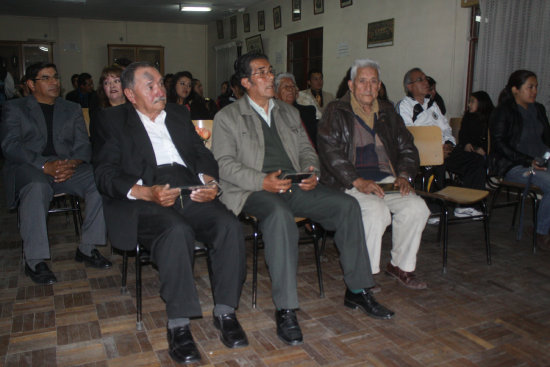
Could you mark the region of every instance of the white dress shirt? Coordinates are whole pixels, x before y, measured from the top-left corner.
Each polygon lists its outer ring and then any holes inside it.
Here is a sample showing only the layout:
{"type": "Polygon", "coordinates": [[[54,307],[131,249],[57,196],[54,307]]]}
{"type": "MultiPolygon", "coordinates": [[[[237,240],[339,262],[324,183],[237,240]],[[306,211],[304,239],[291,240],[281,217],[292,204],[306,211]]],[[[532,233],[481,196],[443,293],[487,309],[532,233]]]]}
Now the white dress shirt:
{"type": "Polygon", "coordinates": [[[267,115],[265,111],[265,110],[251,99],[247,93],[246,97],[248,100],[250,105],[266,122],[268,126],[271,126],[271,112],[274,106],[274,103],[272,97],[269,101],[268,110],[267,115]]]}

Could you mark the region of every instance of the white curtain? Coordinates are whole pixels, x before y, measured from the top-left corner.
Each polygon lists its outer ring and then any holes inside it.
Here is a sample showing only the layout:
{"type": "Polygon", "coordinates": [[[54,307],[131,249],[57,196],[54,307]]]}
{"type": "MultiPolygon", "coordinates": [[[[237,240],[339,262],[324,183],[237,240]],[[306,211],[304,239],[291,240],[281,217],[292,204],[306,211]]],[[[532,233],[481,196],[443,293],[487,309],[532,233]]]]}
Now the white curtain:
{"type": "Polygon", "coordinates": [[[550,111],[550,1],[546,0],[480,0],[481,21],[480,26],[478,49],[476,59],[474,79],[474,90],[485,90],[491,97],[496,106],[498,95],[505,86],[511,73],[518,69],[527,69],[536,73],[539,86],[537,101],[545,106],[547,111],[550,111]]]}
{"type": "Polygon", "coordinates": [[[234,63],[237,58],[237,46],[235,42],[231,42],[223,45],[215,46],[216,56],[216,81],[217,91],[223,81],[229,81],[231,76],[234,72],[234,63]]]}

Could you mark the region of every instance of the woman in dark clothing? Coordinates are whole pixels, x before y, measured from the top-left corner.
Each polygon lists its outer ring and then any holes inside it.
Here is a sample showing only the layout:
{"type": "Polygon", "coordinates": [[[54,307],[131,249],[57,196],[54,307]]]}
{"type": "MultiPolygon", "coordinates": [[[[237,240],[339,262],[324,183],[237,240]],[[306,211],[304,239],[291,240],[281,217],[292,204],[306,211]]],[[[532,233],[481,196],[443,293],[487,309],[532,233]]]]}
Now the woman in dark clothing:
{"type": "Polygon", "coordinates": [[[214,116],[218,110],[215,102],[210,99],[203,96],[203,90],[202,83],[197,79],[192,79],[192,90],[191,94],[189,98],[189,102],[191,115],[191,119],[202,119],[211,120],[214,116]]]}
{"type": "Polygon", "coordinates": [[[490,115],[494,109],[494,106],[489,95],[484,91],[478,91],[471,94],[468,105],[468,110],[464,115],[459,133],[459,142],[458,147],[468,152],[474,152],[486,157],[487,152],[488,128],[490,115]]]}
{"type": "Polygon", "coordinates": [[[192,80],[193,78],[191,73],[187,71],[181,71],[174,75],[170,90],[168,92],[168,102],[175,103],[185,106],[190,110],[189,102],[191,98],[192,84],[192,80]]]}
{"type": "Polygon", "coordinates": [[[543,192],[543,197],[539,204],[537,229],[537,246],[544,250],[550,250],[550,174],[547,170],[549,164],[542,159],[550,150],[550,127],[544,106],[536,102],[538,82],[535,73],[527,70],[518,70],[512,73],[505,88],[499,98],[499,103],[490,118],[490,128],[492,143],[491,155],[497,174],[507,180],[524,184],[531,183],[539,187],[543,192]]]}

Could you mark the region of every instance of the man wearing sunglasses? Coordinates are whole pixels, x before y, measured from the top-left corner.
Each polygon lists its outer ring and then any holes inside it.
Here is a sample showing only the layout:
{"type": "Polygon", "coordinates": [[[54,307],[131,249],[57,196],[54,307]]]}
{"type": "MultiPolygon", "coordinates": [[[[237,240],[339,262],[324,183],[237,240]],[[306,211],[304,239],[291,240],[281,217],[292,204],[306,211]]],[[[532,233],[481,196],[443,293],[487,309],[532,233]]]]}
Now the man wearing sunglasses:
{"type": "Polygon", "coordinates": [[[38,63],[28,66],[26,71],[27,85],[31,92],[29,96],[6,103],[3,113],[0,128],[1,143],[5,159],[4,176],[8,207],[13,208],[18,207],[20,220],[20,231],[23,242],[25,262],[25,273],[37,284],[53,284],[58,280],[45,262],[50,256],[46,224],[46,219],[50,202],[55,194],[66,193],[83,197],[86,202],[81,242],[76,251],[75,260],[97,268],[111,268],[111,262],[101,255],[94,245],[106,243],[106,232],[101,197],[96,189],[91,166],[91,148],[81,108],[78,104],[59,98],[60,82],[55,64],[38,63]]]}

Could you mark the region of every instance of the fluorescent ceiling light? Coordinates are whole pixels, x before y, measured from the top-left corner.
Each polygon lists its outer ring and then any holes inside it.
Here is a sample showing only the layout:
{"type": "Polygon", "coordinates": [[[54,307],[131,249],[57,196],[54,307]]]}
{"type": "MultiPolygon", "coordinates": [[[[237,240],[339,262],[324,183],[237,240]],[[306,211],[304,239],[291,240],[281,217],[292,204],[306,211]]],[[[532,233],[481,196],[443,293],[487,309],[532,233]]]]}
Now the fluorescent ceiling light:
{"type": "Polygon", "coordinates": [[[49,48],[48,50],[48,47],[43,46],[39,46],[39,48],[41,51],[48,52],[49,48]]]}
{"type": "Polygon", "coordinates": [[[207,6],[198,6],[184,5],[180,5],[180,11],[199,12],[208,12],[212,10],[211,7],[207,6]]]}

